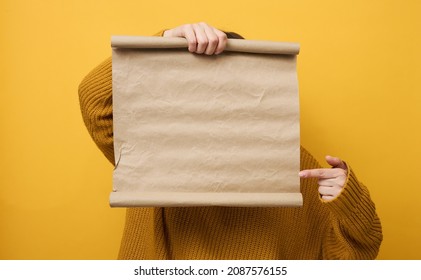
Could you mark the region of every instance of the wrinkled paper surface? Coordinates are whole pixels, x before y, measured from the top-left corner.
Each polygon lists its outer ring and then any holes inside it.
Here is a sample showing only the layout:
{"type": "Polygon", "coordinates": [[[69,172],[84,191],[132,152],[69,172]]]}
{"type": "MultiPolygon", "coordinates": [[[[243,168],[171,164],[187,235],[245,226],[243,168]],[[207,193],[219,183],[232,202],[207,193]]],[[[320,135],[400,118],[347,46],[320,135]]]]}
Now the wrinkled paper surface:
{"type": "Polygon", "coordinates": [[[302,206],[302,199],[298,174],[300,165],[299,104],[296,68],[296,55],[299,49],[298,44],[260,41],[229,40],[225,53],[211,56],[194,54],[187,51],[185,38],[131,37],[116,36],[112,38],[113,113],[115,160],[116,164],[113,174],[113,191],[110,197],[110,205],[116,207],[157,206],[302,206]]]}

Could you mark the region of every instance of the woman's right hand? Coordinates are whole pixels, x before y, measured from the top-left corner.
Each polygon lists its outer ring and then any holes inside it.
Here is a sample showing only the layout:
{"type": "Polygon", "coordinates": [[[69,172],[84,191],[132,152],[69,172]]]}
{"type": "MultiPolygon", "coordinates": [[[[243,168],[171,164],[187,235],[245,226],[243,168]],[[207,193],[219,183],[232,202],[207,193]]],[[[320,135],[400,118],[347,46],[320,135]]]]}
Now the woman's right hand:
{"type": "Polygon", "coordinates": [[[215,54],[215,55],[219,54],[223,52],[226,46],[227,40],[227,36],[224,32],[213,27],[203,22],[199,23],[191,24],[185,24],[165,31],[163,35],[165,37],[179,37],[186,38],[188,45],[188,50],[193,53],[211,55],[215,54]]]}

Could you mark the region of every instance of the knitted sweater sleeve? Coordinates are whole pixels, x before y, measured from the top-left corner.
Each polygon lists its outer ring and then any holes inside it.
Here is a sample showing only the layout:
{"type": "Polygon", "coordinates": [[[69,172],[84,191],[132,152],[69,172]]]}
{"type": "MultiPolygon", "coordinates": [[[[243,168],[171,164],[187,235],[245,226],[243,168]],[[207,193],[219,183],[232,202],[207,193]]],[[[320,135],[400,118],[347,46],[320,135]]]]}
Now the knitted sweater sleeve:
{"type": "Polygon", "coordinates": [[[113,130],[112,99],[112,75],[111,56],[92,70],[82,81],[79,86],[79,98],[82,115],[85,124],[92,138],[98,147],[112,164],[114,164],[113,130]]]}
{"type": "MultiPolygon", "coordinates": [[[[339,196],[331,201],[325,201],[320,198],[318,204],[327,211],[328,215],[326,230],[322,246],[322,255],[323,259],[375,259],[378,253],[383,238],[380,220],[376,212],[375,204],[370,197],[369,192],[366,186],[359,182],[353,170],[348,166],[349,170],[346,182],[343,190],[339,196]]],[[[314,162],[309,164],[304,168],[318,168],[321,166],[311,160],[307,160],[307,162],[314,162]]],[[[302,153],[306,154],[309,158],[312,156],[302,148],[302,153]]],[[[312,182],[316,185],[312,188],[317,188],[317,181],[317,180],[312,182]]]]}
{"type": "Polygon", "coordinates": [[[341,194],[335,200],[323,203],[330,209],[332,223],[326,234],[324,244],[324,258],[329,259],[373,259],[377,256],[383,236],[380,220],[376,212],[375,205],[371,199],[367,188],[357,179],[355,174],[350,167],[345,186],[341,194]]]}

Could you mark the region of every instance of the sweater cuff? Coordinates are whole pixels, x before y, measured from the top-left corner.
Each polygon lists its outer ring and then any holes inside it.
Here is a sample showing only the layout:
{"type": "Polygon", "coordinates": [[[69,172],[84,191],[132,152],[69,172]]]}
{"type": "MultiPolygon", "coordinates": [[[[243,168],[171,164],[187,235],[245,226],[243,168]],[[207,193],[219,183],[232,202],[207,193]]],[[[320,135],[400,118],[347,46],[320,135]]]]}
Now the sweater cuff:
{"type": "Polygon", "coordinates": [[[359,182],[356,176],[351,168],[348,168],[349,171],[345,185],[342,191],[338,197],[333,200],[329,201],[321,200],[329,208],[337,218],[342,219],[349,219],[350,214],[360,214],[362,209],[366,209],[369,217],[370,209],[374,207],[370,202],[371,200],[366,198],[369,196],[367,188],[359,182]]]}

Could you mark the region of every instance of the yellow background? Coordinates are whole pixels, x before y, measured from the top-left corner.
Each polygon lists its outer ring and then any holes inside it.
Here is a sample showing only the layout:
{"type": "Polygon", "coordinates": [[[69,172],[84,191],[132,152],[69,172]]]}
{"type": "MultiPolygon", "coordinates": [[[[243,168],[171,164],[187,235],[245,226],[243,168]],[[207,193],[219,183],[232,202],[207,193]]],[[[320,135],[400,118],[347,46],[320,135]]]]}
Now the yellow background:
{"type": "Polygon", "coordinates": [[[196,1],[82,0],[63,1],[55,0],[2,0],[0,6],[1,101],[0,106],[0,259],[115,259],[124,222],[124,209],[109,209],[108,196],[111,190],[112,168],[90,138],[82,121],[78,101],[77,86],[85,74],[110,54],[110,36],[114,34],[151,35],[162,29],[192,22],[204,21],[223,29],[237,32],[250,39],[300,42],[301,46],[298,62],[301,108],[302,142],[321,162],[325,153],[340,156],[351,165],[361,181],[368,186],[383,224],[384,240],[378,259],[421,259],[421,224],[420,181],[421,135],[419,121],[421,117],[421,0],[356,0],[232,1],[219,0],[200,2],[196,1]]]}

